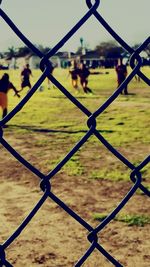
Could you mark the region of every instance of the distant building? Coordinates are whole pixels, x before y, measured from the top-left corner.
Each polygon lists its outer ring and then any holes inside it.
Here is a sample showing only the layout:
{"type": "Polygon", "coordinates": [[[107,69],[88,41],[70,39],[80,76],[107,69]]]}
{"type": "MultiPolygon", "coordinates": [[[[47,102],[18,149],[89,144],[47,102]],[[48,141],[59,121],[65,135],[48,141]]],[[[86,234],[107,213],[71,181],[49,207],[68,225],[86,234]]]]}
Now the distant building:
{"type": "Polygon", "coordinates": [[[82,62],[86,64],[89,68],[96,68],[101,67],[102,64],[100,63],[102,63],[99,55],[96,51],[88,51],[83,55],[84,54],[80,55],[80,62],[82,62]]]}
{"type": "Polygon", "coordinates": [[[18,69],[22,69],[28,62],[28,57],[17,57],[16,60],[16,68],[18,69]]]}
{"type": "MultiPolygon", "coordinates": [[[[39,69],[40,67],[41,58],[39,58],[39,57],[35,55],[30,55],[30,54],[24,57],[20,57],[16,58],[16,68],[22,69],[27,63],[29,64],[31,69],[39,69]]],[[[56,56],[54,56],[50,58],[50,60],[54,66],[59,67],[60,63],[59,58],[56,56]]]]}
{"type": "MultiPolygon", "coordinates": [[[[71,65],[71,61],[75,60],[78,64],[82,62],[86,64],[88,68],[113,68],[118,60],[119,59],[115,57],[110,58],[106,58],[102,55],[99,55],[99,53],[93,50],[89,50],[91,51],[86,51],[85,55],[80,51],[76,53],[70,52],[64,51],[66,52],[58,52],[53,56],[48,59],[52,62],[53,66],[60,68],[69,68],[71,65]]],[[[1,58],[0,59],[0,63],[1,69],[2,69],[4,65],[4,69],[6,68],[15,69],[17,68],[22,69],[27,63],[29,64],[31,69],[39,69],[40,67],[41,58],[35,55],[27,54],[29,55],[27,55],[23,57],[1,58]]],[[[145,52],[141,52],[140,55],[143,59],[143,65],[150,65],[150,60],[145,52]]],[[[122,53],[121,56],[122,57],[125,64],[129,64],[130,57],[131,55],[126,52],[127,53],[122,53]]]]}
{"type": "Polygon", "coordinates": [[[67,68],[70,67],[71,63],[72,60],[76,59],[76,57],[75,53],[69,52],[59,52],[54,55],[58,57],[59,65],[59,67],[63,68],[67,68]]]}

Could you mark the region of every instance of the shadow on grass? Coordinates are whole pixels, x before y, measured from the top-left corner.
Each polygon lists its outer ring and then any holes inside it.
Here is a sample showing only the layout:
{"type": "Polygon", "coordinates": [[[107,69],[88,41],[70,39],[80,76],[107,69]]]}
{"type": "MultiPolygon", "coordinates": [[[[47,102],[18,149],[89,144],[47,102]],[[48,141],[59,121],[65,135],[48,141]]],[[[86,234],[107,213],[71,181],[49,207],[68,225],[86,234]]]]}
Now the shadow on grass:
{"type": "MultiPolygon", "coordinates": [[[[74,134],[83,133],[87,133],[88,130],[61,130],[63,129],[57,130],[50,129],[44,128],[40,128],[27,125],[17,125],[9,124],[11,125],[7,125],[7,129],[21,129],[29,131],[44,133],[59,133],[74,134]]],[[[112,133],[115,131],[111,130],[98,130],[98,132],[103,133],[112,133]]],[[[69,126],[64,126],[62,127],[66,128],[69,126]]]]}
{"type": "MultiPolygon", "coordinates": [[[[97,95],[93,94],[89,95],[91,94],[86,94],[82,96],[80,96],[77,94],[73,94],[71,95],[77,99],[91,99],[89,98],[93,99],[97,99],[98,96],[102,96],[101,95],[97,95]]],[[[70,99],[68,98],[64,95],[65,96],[50,96],[50,98],[55,99],[70,99]]]]}
{"type": "Polygon", "coordinates": [[[137,94],[135,93],[128,92],[128,94],[123,94],[125,93],[119,95],[126,96],[131,96],[129,95],[133,96],[131,95],[135,96],[137,94]]]}

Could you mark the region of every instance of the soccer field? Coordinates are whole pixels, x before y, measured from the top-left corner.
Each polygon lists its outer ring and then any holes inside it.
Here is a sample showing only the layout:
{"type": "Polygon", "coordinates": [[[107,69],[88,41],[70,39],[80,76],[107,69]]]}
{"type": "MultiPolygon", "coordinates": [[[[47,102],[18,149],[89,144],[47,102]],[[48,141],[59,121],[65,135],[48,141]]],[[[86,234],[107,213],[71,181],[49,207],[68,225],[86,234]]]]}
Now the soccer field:
{"type": "MultiPolygon", "coordinates": [[[[89,129],[87,125],[88,117],[69,100],[55,86],[48,90],[47,79],[42,83],[43,91],[37,90],[30,100],[17,115],[8,122],[8,127],[4,129],[4,139],[18,152],[35,167],[45,174],[49,173],[81,139],[89,129]]],[[[94,227],[114,209],[134,184],[130,180],[131,170],[118,159],[93,135],[79,150],[60,170],[52,179],[51,184],[53,192],[72,209],[94,227]]],[[[22,266],[67,267],[73,266],[90,246],[87,237],[87,231],[72,218],[55,203],[49,199],[45,203],[22,233],[7,249],[7,259],[16,267],[22,266]]],[[[96,118],[97,124],[96,128],[103,137],[116,149],[134,165],[138,166],[149,154],[150,148],[150,92],[148,86],[142,80],[138,82],[134,78],[128,86],[129,96],[121,95],[100,115],[96,118]]],[[[99,235],[101,244],[124,266],[135,267],[149,267],[149,250],[150,228],[149,199],[139,189],[118,215],[99,235]]],[[[1,146],[0,160],[1,178],[0,194],[1,198],[0,210],[1,232],[1,243],[5,242],[31,210],[42,195],[39,185],[40,180],[22,165],[1,146]]],[[[113,93],[116,89],[117,83],[115,69],[108,69],[109,74],[90,75],[88,85],[94,91],[92,95],[84,94],[79,84],[79,91],[72,88],[68,70],[62,69],[54,69],[54,77],[93,114],[113,93]]],[[[86,267],[112,266],[97,250],[85,262],[86,267]]],[[[26,88],[21,93],[21,99],[13,96],[13,91],[9,92],[9,101],[8,110],[12,110],[26,94],[28,89],[26,88]]],[[[143,185],[150,190],[150,167],[148,163],[141,171],[143,185]]],[[[11,80],[18,90],[20,89],[20,70],[15,70],[8,71],[11,80]]],[[[32,85],[37,81],[41,74],[40,70],[33,70],[32,85]]],[[[142,71],[149,77],[149,67],[143,67],[142,71]]],[[[0,70],[0,77],[4,74],[0,70]]],[[[100,71],[105,73],[104,68],[100,71]]],[[[132,69],[128,69],[129,74],[132,69]]]]}

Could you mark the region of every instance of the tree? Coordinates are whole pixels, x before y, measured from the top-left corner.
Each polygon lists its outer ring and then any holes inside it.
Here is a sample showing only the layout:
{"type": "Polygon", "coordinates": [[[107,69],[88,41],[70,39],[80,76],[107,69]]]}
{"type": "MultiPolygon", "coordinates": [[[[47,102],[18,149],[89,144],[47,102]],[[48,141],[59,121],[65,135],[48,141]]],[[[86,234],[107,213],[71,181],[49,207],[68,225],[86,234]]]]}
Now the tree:
{"type": "Polygon", "coordinates": [[[32,51],[29,47],[25,46],[23,47],[18,48],[17,52],[17,56],[20,57],[24,57],[30,54],[31,55],[34,53],[32,51]]]}
{"type": "Polygon", "coordinates": [[[137,44],[135,44],[135,45],[131,47],[135,50],[137,50],[141,45],[141,43],[137,44]]]}
{"type": "Polygon", "coordinates": [[[1,51],[0,53],[0,58],[3,58],[4,56],[4,55],[1,51]]]}
{"type": "MultiPolygon", "coordinates": [[[[23,47],[18,48],[17,55],[17,56],[22,57],[24,57],[30,54],[30,55],[34,55],[34,53],[29,47],[25,46],[23,47]]],[[[49,47],[45,47],[42,45],[34,45],[44,54],[48,53],[50,50],[50,48],[49,47]]]]}
{"type": "Polygon", "coordinates": [[[4,53],[7,58],[11,58],[16,57],[16,48],[13,47],[15,46],[12,46],[7,49],[9,50],[4,53]]]}
{"type": "Polygon", "coordinates": [[[47,54],[51,49],[50,47],[45,47],[42,45],[37,45],[37,47],[43,54],[47,54]]]}
{"type": "Polygon", "coordinates": [[[122,47],[118,46],[117,42],[115,41],[111,41],[107,42],[103,42],[96,46],[95,49],[99,55],[104,57],[107,58],[117,58],[121,57],[122,52],[123,54],[124,49],[122,47]]]}

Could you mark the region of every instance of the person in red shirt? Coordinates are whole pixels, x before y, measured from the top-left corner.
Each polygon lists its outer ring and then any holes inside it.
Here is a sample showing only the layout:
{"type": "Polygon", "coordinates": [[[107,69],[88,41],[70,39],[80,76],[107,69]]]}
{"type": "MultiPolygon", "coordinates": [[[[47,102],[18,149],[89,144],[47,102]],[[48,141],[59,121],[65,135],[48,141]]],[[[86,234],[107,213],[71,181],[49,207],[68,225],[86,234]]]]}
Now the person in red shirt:
{"type": "MultiPolygon", "coordinates": [[[[117,78],[118,86],[119,87],[126,78],[127,76],[127,69],[126,65],[123,64],[122,59],[121,57],[118,61],[118,63],[115,68],[117,74],[117,78]]],[[[124,90],[124,94],[126,95],[128,94],[127,85],[126,85],[123,90],[124,90]]]]}
{"type": "Polygon", "coordinates": [[[19,91],[22,91],[25,87],[29,87],[29,89],[31,89],[30,76],[32,76],[32,73],[30,67],[29,69],[29,64],[26,64],[26,65],[21,73],[21,90],[19,91]]]}
{"type": "Polygon", "coordinates": [[[6,73],[5,73],[0,80],[0,105],[2,109],[3,113],[2,114],[3,119],[7,114],[8,108],[8,99],[7,94],[10,89],[14,89],[13,90],[18,97],[19,97],[21,96],[17,93],[19,92],[15,87],[9,80],[9,75],[6,73]]]}

